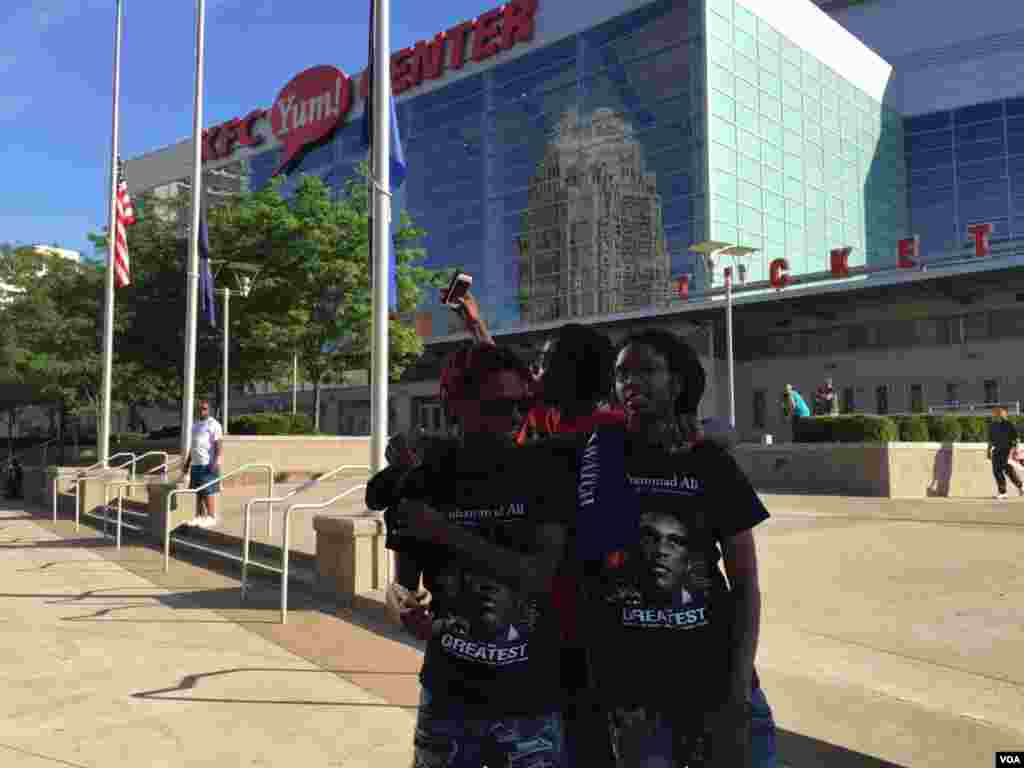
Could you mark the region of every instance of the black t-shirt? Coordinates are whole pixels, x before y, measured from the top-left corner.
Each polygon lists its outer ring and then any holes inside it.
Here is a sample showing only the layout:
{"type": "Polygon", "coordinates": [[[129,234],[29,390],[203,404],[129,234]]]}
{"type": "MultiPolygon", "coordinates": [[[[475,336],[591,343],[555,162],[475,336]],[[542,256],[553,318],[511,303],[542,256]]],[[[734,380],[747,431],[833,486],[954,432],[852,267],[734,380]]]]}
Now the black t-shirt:
{"type": "MultiPolygon", "coordinates": [[[[414,555],[423,572],[424,584],[433,594],[434,632],[427,649],[420,680],[441,707],[445,700],[472,707],[484,717],[543,713],[560,707],[559,636],[548,595],[525,595],[470,567],[448,548],[420,543],[402,534],[402,520],[389,520],[391,549],[414,555]]],[[[568,525],[575,511],[576,440],[554,440],[522,447],[496,447],[483,456],[470,453],[453,441],[439,446],[403,483],[403,497],[421,499],[447,513],[448,521],[471,531],[500,547],[528,555],[539,551],[542,524],[568,525]]]]}
{"type": "Polygon", "coordinates": [[[1017,432],[1013,424],[1007,420],[999,420],[991,421],[989,428],[989,441],[994,453],[1004,454],[1008,454],[1013,447],[1017,445],[1018,437],[1017,432]]]}
{"type": "MultiPolygon", "coordinates": [[[[640,531],[630,540],[625,551],[583,565],[586,599],[584,639],[590,649],[591,674],[603,700],[615,708],[648,707],[685,715],[705,711],[727,695],[732,627],[732,603],[718,566],[720,544],[765,520],[769,515],[730,454],[706,445],[671,454],[663,449],[643,445],[627,436],[623,450],[627,482],[623,496],[612,505],[581,505],[577,525],[594,525],[582,515],[608,516],[615,505],[640,531]]],[[[601,431],[592,438],[600,443],[601,431]]]]}

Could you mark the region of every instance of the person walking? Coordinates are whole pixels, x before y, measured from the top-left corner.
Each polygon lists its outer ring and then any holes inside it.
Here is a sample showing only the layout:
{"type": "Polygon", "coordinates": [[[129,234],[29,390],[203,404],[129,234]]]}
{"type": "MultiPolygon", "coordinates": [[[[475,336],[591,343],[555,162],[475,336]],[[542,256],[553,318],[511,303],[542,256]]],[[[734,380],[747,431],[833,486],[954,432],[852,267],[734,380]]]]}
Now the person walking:
{"type": "Polygon", "coordinates": [[[996,407],[993,411],[993,418],[989,426],[988,457],[992,462],[993,473],[997,486],[996,499],[1007,499],[1006,476],[1009,475],[1010,479],[1016,487],[1020,495],[1024,496],[1024,486],[1016,471],[1009,463],[1011,453],[1018,443],[1018,436],[1015,426],[1008,420],[1006,408],[996,407]]]}
{"type": "Polygon", "coordinates": [[[212,481],[219,480],[221,463],[223,456],[222,444],[223,430],[219,422],[210,415],[210,405],[208,400],[200,400],[198,404],[198,418],[192,428],[190,448],[183,467],[183,476],[189,476],[189,489],[202,489],[197,491],[197,516],[185,525],[206,528],[212,527],[220,523],[216,511],[216,497],[220,491],[220,485],[217,481],[206,487],[212,481]]]}

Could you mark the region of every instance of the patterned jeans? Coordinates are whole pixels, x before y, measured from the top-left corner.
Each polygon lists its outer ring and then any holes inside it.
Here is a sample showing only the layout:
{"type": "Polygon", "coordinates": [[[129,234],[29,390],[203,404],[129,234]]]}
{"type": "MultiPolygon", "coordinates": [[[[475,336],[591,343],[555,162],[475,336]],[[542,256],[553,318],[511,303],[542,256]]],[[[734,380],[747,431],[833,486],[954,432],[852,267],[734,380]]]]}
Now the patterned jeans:
{"type": "Polygon", "coordinates": [[[563,738],[561,713],[557,712],[535,717],[505,717],[487,720],[473,719],[471,708],[464,706],[435,706],[430,692],[423,688],[414,737],[414,768],[569,768],[563,760],[563,738]]]}

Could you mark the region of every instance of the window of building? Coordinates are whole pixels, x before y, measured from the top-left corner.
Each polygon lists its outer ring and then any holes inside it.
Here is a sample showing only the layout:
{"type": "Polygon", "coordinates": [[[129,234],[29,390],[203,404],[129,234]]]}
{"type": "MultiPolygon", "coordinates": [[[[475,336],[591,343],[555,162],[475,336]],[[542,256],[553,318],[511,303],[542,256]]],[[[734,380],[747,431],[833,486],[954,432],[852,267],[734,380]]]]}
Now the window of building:
{"type": "Polygon", "coordinates": [[[1024,336],[1024,310],[1018,309],[995,310],[990,315],[990,333],[993,338],[998,338],[1024,336]]]}
{"type": "Polygon", "coordinates": [[[755,428],[765,428],[766,424],[766,394],[765,390],[756,390],[753,394],[753,420],[755,428]]]}
{"type": "Polygon", "coordinates": [[[990,404],[999,403],[999,388],[998,381],[993,379],[984,380],[985,403],[990,404]]]}
{"type": "Polygon", "coordinates": [[[954,382],[946,382],[946,405],[959,405],[959,385],[954,382]]]}
{"type": "Polygon", "coordinates": [[[916,321],[917,325],[917,333],[918,343],[922,344],[941,345],[946,345],[950,344],[951,337],[950,328],[950,318],[928,318],[916,321]]]}
{"type": "Polygon", "coordinates": [[[881,385],[876,388],[876,414],[883,415],[889,413],[889,408],[888,385],[881,385]]]}
{"type": "Polygon", "coordinates": [[[842,413],[850,413],[854,412],[856,408],[855,391],[854,387],[844,387],[842,395],[842,413]]]}
{"type": "Polygon", "coordinates": [[[966,314],[963,319],[963,331],[964,341],[981,341],[989,338],[989,315],[985,312],[966,314]]]}
{"type": "Polygon", "coordinates": [[[926,410],[924,400],[924,394],[923,385],[919,384],[913,384],[910,388],[910,408],[912,413],[922,413],[926,410]]]}

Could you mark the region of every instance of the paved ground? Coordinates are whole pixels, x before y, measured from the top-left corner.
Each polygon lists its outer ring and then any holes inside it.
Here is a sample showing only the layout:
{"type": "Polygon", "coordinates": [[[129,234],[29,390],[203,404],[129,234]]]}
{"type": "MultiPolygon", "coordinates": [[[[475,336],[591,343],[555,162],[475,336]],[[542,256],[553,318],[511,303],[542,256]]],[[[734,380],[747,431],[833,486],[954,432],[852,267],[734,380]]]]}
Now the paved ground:
{"type": "MultiPolygon", "coordinates": [[[[765,618],[758,664],[782,729],[903,766],[992,766],[996,749],[1024,748],[1024,521],[1024,503],[923,500],[900,501],[766,495],[765,500],[773,515],[758,536],[765,618]],[[965,522],[981,517],[992,523],[965,522]]],[[[788,738],[793,761],[817,746],[810,740],[788,738]]]]}
{"type": "MultiPolygon", "coordinates": [[[[99,538],[75,538],[71,522],[52,523],[11,510],[0,513],[0,578],[6,583],[0,601],[0,680],[7,682],[0,709],[0,766],[236,765],[407,766],[420,657],[417,646],[369,618],[318,604],[294,591],[289,626],[277,625],[277,584],[267,581],[244,610],[239,608],[236,577],[176,559],[165,577],[158,553],[135,545],[117,552],[99,538]]],[[[764,497],[774,516],[758,533],[764,596],[764,621],[759,667],[780,727],[780,753],[787,768],[876,768],[930,766],[991,767],[996,749],[1024,749],[1024,567],[1024,502],[896,501],[772,495],[764,497]]]]}
{"type": "Polygon", "coordinates": [[[118,562],[111,546],[95,538],[74,538],[73,523],[45,523],[8,508],[0,510],[0,577],[4,584],[0,599],[0,681],[0,764],[7,768],[54,766],[277,766],[282,765],[408,768],[414,703],[405,692],[414,688],[420,653],[414,648],[340,617],[300,608],[287,628],[272,623],[274,599],[257,600],[253,608],[237,609],[237,581],[178,561],[165,578],[156,553],[136,546],[123,549],[118,562]]]}

